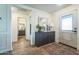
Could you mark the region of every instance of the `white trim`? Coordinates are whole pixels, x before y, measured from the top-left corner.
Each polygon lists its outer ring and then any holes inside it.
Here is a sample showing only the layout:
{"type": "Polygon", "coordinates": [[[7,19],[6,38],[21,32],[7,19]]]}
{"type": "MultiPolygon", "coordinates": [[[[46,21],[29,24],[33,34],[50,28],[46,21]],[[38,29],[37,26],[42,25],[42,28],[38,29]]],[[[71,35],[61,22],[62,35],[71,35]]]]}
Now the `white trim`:
{"type": "Polygon", "coordinates": [[[13,49],[13,48],[9,49],[6,49],[0,50],[0,53],[4,53],[10,51],[14,50],[13,49]]]}

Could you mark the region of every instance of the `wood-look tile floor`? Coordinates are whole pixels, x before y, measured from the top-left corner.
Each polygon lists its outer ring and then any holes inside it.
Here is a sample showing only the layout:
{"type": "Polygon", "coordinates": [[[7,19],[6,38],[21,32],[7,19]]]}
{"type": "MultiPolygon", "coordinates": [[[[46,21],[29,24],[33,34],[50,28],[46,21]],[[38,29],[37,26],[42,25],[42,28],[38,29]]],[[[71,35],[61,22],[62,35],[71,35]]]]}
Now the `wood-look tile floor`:
{"type": "Polygon", "coordinates": [[[75,51],[77,50],[73,48],[62,44],[56,43],[55,42],[53,43],[48,44],[40,47],[36,47],[30,46],[29,41],[25,40],[25,38],[23,37],[21,38],[20,38],[18,42],[14,43],[13,44],[13,51],[7,52],[0,55],[78,55],[79,53],[78,51],[75,51]]]}

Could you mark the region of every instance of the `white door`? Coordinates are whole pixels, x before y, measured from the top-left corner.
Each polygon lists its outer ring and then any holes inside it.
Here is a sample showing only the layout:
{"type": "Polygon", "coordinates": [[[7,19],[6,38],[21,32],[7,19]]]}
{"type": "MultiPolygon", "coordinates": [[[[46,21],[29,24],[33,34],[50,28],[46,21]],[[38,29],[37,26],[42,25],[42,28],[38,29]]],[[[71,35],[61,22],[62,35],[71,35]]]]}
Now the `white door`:
{"type": "Polygon", "coordinates": [[[7,19],[6,15],[7,17],[6,12],[6,5],[0,5],[0,53],[2,49],[3,50],[7,48],[7,29],[6,31],[7,27],[7,25],[6,27],[7,23],[6,17],[7,19]]]}
{"type": "Polygon", "coordinates": [[[12,50],[12,46],[11,35],[11,8],[10,7],[12,6],[4,4],[0,4],[0,53],[1,53],[12,50]]]}
{"type": "Polygon", "coordinates": [[[77,44],[77,23],[76,10],[73,11],[63,15],[62,17],[61,15],[60,22],[60,42],[65,44],[76,48],[77,44]]]}

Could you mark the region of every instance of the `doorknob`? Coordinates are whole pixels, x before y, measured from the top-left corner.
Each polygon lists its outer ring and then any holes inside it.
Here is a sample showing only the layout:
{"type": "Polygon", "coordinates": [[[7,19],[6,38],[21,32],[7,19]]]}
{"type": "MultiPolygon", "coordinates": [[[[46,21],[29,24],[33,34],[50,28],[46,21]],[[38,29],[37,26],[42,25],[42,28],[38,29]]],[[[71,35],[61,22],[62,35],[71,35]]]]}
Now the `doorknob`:
{"type": "Polygon", "coordinates": [[[78,32],[76,31],[71,31],[74,32],[78,32]]]}
{"type": "Polygon", "coordinates": [[[73,32],[77,32],[77,28],[74,28],[75,29],[71,31],[73,32]]]}

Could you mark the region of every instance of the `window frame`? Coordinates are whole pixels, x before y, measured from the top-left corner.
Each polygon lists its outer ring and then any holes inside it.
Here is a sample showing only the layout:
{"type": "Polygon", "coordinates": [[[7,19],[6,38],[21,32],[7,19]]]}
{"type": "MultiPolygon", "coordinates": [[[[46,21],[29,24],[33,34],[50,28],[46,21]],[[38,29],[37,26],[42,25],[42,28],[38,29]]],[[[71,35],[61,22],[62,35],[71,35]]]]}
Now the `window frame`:
{"type": "Polygon", "coordinates": [[[67,15],[61,16],[61,30],[64,31],[68,31],[66,32],[71,31],[73,30],[73,14],[69,14],[67,15]],[[71,16],[72,16],[72,30],[63,30],[62,27],[62,22],[63,18],[67,17],[71,16]]]}

